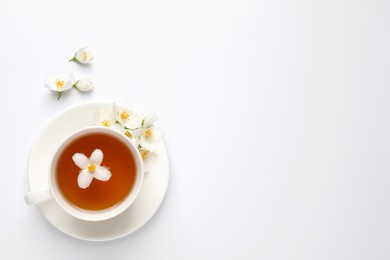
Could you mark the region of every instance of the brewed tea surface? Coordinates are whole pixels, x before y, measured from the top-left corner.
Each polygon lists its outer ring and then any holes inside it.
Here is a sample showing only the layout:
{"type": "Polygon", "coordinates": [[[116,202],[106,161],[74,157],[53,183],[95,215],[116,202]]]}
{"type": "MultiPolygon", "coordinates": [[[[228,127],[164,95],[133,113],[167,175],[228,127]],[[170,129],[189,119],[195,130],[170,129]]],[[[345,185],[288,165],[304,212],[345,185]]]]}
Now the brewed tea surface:
{"type": "Polygon", "coordinates": [[[99,133],[95,133],[82,136],[70,143],[63,151],[59,159],[56,170],[57,181],[61,191],[68,201],[80,208],[88,210],[102,210],[114,206],[125,198],[130,191],[134,183],[136,170],[135,165],[135,161],[131,152],[128,147],[119,140],[111,135],[99,133]],[[110,180],[106,181],[93,180],[89,188],[83,189],[78,186],[77,178],[81,169],[72,161],[72,156],[76,153],[82,153],[89,157],[95,149],[99,149],[103,151],[104,155],[102,165],[106,167],[111,171],[112,175],[110,180]]]}

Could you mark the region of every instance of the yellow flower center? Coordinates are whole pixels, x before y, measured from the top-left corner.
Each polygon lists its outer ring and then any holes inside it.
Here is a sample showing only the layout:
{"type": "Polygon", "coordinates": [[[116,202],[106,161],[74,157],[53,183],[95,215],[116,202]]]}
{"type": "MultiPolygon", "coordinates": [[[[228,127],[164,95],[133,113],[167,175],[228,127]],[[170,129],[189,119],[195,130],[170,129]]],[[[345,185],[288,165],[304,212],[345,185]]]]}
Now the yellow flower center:
{"type": "Polygon", "coordinates": [[[144,150],[140,152],[141,154],[142,159],[146,159],[148,157],[149,153],[149,151],[145,150],[144,150]]]}
{"type": "Polygon", "coordinates": [[[124,134],[129,138],[133,137],[132,136],[132,134],[128,131],[127,130],[124,134]]]}
{"type": "Polygon", "coordinates": [[[90,163],[87,168],[88,169],[88,173],[89,171],[90,173],[95,171],[96,170],[96,166],[92,163],[90,163]]]}
{"type": "Polygon", "coordinates": [[[64,82],[62,79],[62,81],[58,79],[57,79],[55,83],[57,88],[61,88],[64,86],[64,82]]]}
{"type": "Polygon", "coordinates": [[[146,138],[150,138],[152,136],[153,132],[154,131],[150,128],[147,128],[144,133],[144,134],[146,138]]]}
{"type": "Polygon", "coordinates": [[[120,114],[120,118],[123,120],[125,120],[129,118],[129,114],[125,111],[124,111],[120,114]]]}
{"type": "Polygon", "coordinates": [[[109,120],[103,120],[102,122],[102,126],[109,127],[111,126],[111,124],[109,120]]]}
{"type": "Polygon", "coordinates": [[[83,53],[83,61],[86,61],[87,59],[87,53],[85,50],[83,53]]]}

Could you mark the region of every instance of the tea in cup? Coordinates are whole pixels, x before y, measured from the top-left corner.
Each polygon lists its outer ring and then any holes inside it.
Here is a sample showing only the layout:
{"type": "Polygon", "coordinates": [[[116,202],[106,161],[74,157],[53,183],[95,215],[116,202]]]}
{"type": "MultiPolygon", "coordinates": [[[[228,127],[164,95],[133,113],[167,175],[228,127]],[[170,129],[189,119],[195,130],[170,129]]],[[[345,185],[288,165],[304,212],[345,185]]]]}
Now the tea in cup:
{"type": "Polygon", "coordinates": [[[136,198],[141,188],[143,179],[143,160],[136,146],[123,134],[107,127],[93,126],[76,131],[65,139],[56,151],[51,161],[48,174],[48,187],[42,190],[29,192],[25,196],[26,204],[35,204],[52,198],[68,213],[77,218],[88,221],[98,221],[113,218],[129,208],[136,198]]]}

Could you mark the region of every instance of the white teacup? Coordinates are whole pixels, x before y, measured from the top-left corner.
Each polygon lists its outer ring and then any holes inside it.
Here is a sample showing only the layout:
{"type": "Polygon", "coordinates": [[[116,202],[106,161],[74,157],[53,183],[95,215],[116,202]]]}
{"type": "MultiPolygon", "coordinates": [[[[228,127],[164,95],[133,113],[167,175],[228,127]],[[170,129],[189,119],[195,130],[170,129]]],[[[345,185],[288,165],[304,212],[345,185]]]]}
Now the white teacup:
{"type": "MultiPolygon", "coordinates": [[[[128,137],[121,133],[106,127],[94,126],[84,128],[73,133],[63,141],[56,151],[51,161],[48,174],[48,187],[38,191],[34,191],[30,192],[25,195],[25,200],[27,204],[36,204],[47,200],[54,199],[63,210],[76,218],[88,221],[98,221],[110,219],[118,215],[130,207],[138,195],[142,185],[144,172],[143,167],[143,160],[138,150],[130,141],[128,137]],[[128,149],[132,158],[128,160],[134,160],[135,172],[132,186],[126,196],[113,206],[98,210],[84,209],[77,206],[70,202],[64,195],[61,190],[57,181],[57,165],[62,154],[69,144],[77,140],[86,136],[94,135],[95,134],[102,134],[110,136],[126,146],[128,149]]],[[[115,172],[112,172],[112,177],[115,177],[115,172]]],[[[96,182],[100,180],[92,180],[96,182]]]]}

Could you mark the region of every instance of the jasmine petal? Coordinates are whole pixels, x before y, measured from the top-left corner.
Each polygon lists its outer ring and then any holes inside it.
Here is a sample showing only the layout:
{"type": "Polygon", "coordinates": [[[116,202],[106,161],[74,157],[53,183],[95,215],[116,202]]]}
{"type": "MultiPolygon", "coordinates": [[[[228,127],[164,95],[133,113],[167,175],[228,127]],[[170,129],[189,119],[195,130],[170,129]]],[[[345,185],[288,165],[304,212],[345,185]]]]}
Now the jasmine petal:
{"type": "Polygon", "coordinates": [[[94,177],[93,174],[89,173],[88,170],[85,169],[80,172],[78,176],[78,186],[83,189],[88,188],[91,183],[94,177]]]}
{"type": "Polygon", "coordinates": [[[144,118],[143,123],[144,124],[142,124],[144,128],[148,128],[154,124],[154,122],[156,122],[158,120],[159,116],[157,114],[153,113],[149,115],[144,118]]]}
{"type": "Polygon", "coordinates": [[[98,166],[95,171],[94,178],[95,178],[102,181],[106,181],[110,179],[111,175],[111,173],[106,167],[98,166]]]}
{"type": "Polygon", "coordinates": [[[81,169],[83,169],[87,167],[89,163],[89,159],[83,154],[81,153],[77,153],[75,154],[74,154],[72,158],[75,164],[81,169]]]}
{"type": "Polygon", "coordinates": [[[99,149],[95,149],[91,155],[89,161],[96,165],[100,165],[102,163],[103,159],[103,152],[99,149]]]}

